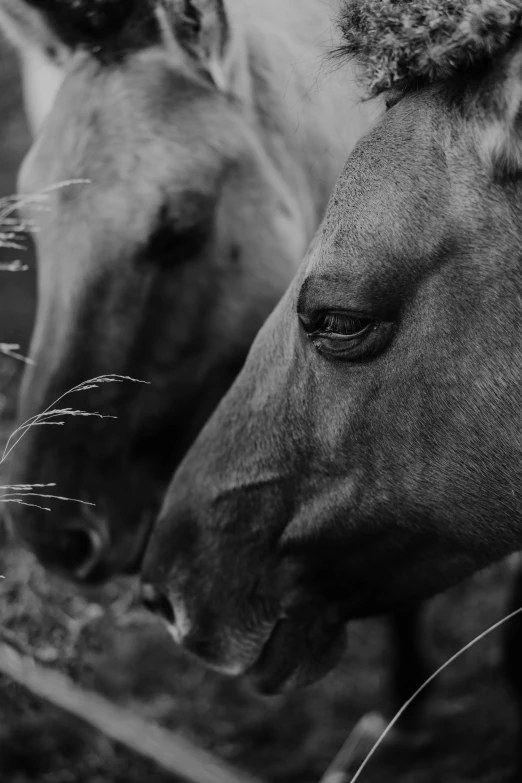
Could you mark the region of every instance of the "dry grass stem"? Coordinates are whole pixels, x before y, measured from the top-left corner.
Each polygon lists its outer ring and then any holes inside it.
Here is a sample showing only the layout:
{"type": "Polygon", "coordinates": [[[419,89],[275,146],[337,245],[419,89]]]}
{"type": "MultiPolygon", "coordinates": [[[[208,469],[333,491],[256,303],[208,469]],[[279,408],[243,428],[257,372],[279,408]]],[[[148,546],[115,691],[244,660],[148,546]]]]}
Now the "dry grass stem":
{"type": "Polygon", "coordinates": [[[73,179],[57,183],[39,192],[28,194],[18,194],[0,198],[0,247],[5,247],[25,250],[25,244],[23,244],[24,234],[31,233],[37,230],[33,220],[28,218],[14,217],[15,213],[29,206],[34,210],[46,209],[46,204],[49,194],[57,190],[72,186],[90,184],[90,180],[84,179],[73,179]]]}
{"type": "MultiPolygon", "coordinates": [[[[397,713],[387,726],[373,746],[361,764],[353,777],[349,779],[349,783],[356,783],[368,763],[384,740],[408,708],[423,691],[447,668],[471,648],[487,636],[518,615],[522,614],[522,606],[491,626],[477,636],[463,647],[434,672],[417,690],[407,701],[397,713]]],[[[352,735],[350,735],[319,782],[320,783],[340,783],[343,779],[340,775],[347,765],[342,763],[347,757],[350,761],[352,756],[351,749],[353,744],[352,735]]]]}
{"type": "Polygon", "coordinates": [[[1,353],[11,358],[13,358],[27,364],[35,364],[32,360],[20,353],[20,345],[18,344],[0,343],[0,353],[1,353]]]}
{"type": "MultiPolygon", "coordinates": [[[[31,427],[47,425],[64,426],[63,417],[82,417],[115,418],[115,416],[102,414],[98,412],[88,412],[70,407],[56,407],[62,400],[70,394],[99,388],[100,384],[111,383],[122,383],[126,381],[137,383],[148,383],[127,376],[113,375],[103,375],[83,382],[62,395],[42,412],[30,418],[17,427],[15,431],[9,436],[0,460],[1,466],[31,427]]],[[[27,501],[26,498],[44,498],[78,502],[87,505],[94,505],[85,501],[73,499],[46,493],[36,493],[34,489],[56,486],[54,483],[47,485],[25,485],[0,487],[4,492],[0,497],[0,502],[9,502],[50,511],[48,507],[27,501]]]]}
{"type": "MultiPolygon", "coordinates": [[[[18,260],[3,263],[5,262],[0,263],[0,272],[16,272],[27,271],[30,267],[26,264],[22,264],[22,262],[18,260]]],[[[0,247],[2,246],[0,240],[0,247]]]]}

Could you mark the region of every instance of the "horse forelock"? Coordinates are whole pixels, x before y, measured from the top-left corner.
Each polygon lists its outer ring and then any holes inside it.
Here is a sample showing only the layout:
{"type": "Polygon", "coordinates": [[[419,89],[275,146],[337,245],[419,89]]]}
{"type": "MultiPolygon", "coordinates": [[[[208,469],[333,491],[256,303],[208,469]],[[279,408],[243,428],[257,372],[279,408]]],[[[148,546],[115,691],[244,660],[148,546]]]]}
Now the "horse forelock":
{"type": "Polygon", "coordinates": [[[44,13],[50,24],[62,42],[73,48],[81,46],[95,51],[119,44],[128,48],[138,47],[158,37],[158,29],[155,11],[158,0],[26,0],[29,4],[44,13]]]}
{"type": "Polygon", "coordinates": [[[367,93],[372,96],[391,91],[404,93],[416,85],[448,81],[464,73],[482,68],[506,51],[512,41],[522,30],[522,0],[414,0],[344,0],[339,22],[344,41],[334,54],[355,60],[359,66],[360,79],[367,93]]]}

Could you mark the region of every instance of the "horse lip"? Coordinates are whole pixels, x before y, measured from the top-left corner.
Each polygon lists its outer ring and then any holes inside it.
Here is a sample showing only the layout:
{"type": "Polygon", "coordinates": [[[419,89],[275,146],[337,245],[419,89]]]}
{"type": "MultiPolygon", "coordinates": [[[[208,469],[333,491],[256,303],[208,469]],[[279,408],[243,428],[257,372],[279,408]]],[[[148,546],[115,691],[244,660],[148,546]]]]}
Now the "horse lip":
{"type": "Polygon", "coordinates": [[[292,648],[288,643],[288,636],[292,630],[292,620],[287,617],[283,617],[276,622],[271,634],[263,646],[257,660],[248,670],[245,674],[250,682],[259,693],[266,695],[273,695],[295,689],[307,683],[298,671],[303,660],[294,656],[292,648]]]}
{"type": "Polygon", "coordinates": [[[245,675],[257,691],[266,695],[274,694],[283,689],[283,686],[288,677],[286,672],[276,672],[277,666],[279,640],[285,632],[281,630],[289,620],[285,617],[276,622],[257,659],[253,665],[245,672],[245,675]]]}
{"type": "Polygon", "coordinates": [[[327,674],[338,662],[344,652],[346,644],[345,623],[341,621],[322,623],[320,618],[312,616],[306,627],[295,621],[291,614],[278,620],[263,647],[257,660],[245,673],[248,679],[257,691],[266,695],[270,695],[297,689],[313,683],[327,674]],[[317,625],[321,643],[312,650],[306,643],[310,631],[317,625]]]}

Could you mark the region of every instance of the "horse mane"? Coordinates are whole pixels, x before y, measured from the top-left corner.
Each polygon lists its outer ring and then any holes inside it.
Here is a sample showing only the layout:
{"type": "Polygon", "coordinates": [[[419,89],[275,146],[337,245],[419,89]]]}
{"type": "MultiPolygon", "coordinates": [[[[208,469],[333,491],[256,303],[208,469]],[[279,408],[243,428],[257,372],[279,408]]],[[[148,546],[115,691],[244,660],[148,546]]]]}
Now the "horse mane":
{"type": "Polygon", "coordinates": [[[361,82],[369,97],[393,90],[404,92],[416,85],[446,81],[464,72],[484,66],[507,48],[522,26],[522,0],[425,0],[345,0],[339,21],[344,41],[335,53],[355,60],[358,65],[361,82]]]}

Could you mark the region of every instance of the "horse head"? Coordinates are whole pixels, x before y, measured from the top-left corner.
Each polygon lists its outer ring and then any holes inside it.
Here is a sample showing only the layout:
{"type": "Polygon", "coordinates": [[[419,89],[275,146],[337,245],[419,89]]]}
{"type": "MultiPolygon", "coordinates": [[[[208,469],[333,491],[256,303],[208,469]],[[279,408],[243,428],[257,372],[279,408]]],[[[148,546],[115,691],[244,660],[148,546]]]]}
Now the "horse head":
{"type": "MultiPolygon", "coordinates": [[[[424,70],[413,70],[398,84],[387,81],[389,111],[351,153],[330,201],[323,224],[290,288],[259,333],[242,372],[186,456],[170,486],[145,556],[143,596],[147,605],[165,618],[174,638],[218,670],[248,675],[266,692],[312,682],[330,669],[342,653],[346,620],[398,609],[441,590],[521,546],[522,378],[522,176],[522,43],[519,12],[501,7],[511,27],[508,33],[477,3],[458,20],[459,45],[470,45],[460,58],[453,47],[429,49],[436,63],[420,57],[424,70]],[[477,29],[487,38],[482,52],[477,29]]],[[[379,78],[382,62],[370,56],[364,64],[379,78]]],[[[409,34],[404,5],[400,19],[406,41],[418,40],[409,34]]],[[[349,24],[356,24],[362,3],[354,2],[349,24]]],[[[362,19],[359,34],[380,31],[362,19]]],[[[372,14],[382,4],[366,3],[372,14]]]]}
{"type": "Polygon", "coordinates": [[[14,484],[57,484],[60,495],[96,505],[53,504],[53,514],[34,508],[15,508],[14,527],[47,567],[80,580],[95,581],[136,569],[155,509],[178,461],[236,375],[259,327],[288,283],[319,218],[320,198],[306,185],[296,163],[298,142],[293,127],[288,145],[272,115],[265,109],[267,69],[260,68],[259,82],[254,83],[244,41],[221,0],[130,3],[105,1],[79,4],[33,1],[27,7],[46,37],[66,52],[59,89],[43,112],[41,129],[20,171],[19,188],[23,194],[40,194],[40,199],[27,198],[26,217],[34,222],[38,262],[38,314],[20,401],[21,421],[36,416],[85,380],[111,373],[147,382],[143,384],[106,384],[75,395],[73,403],[86,413],[117,417],[109,420],[88,414],[62,427],[30,427],[14,451],[11,479],[14,484]]]}

